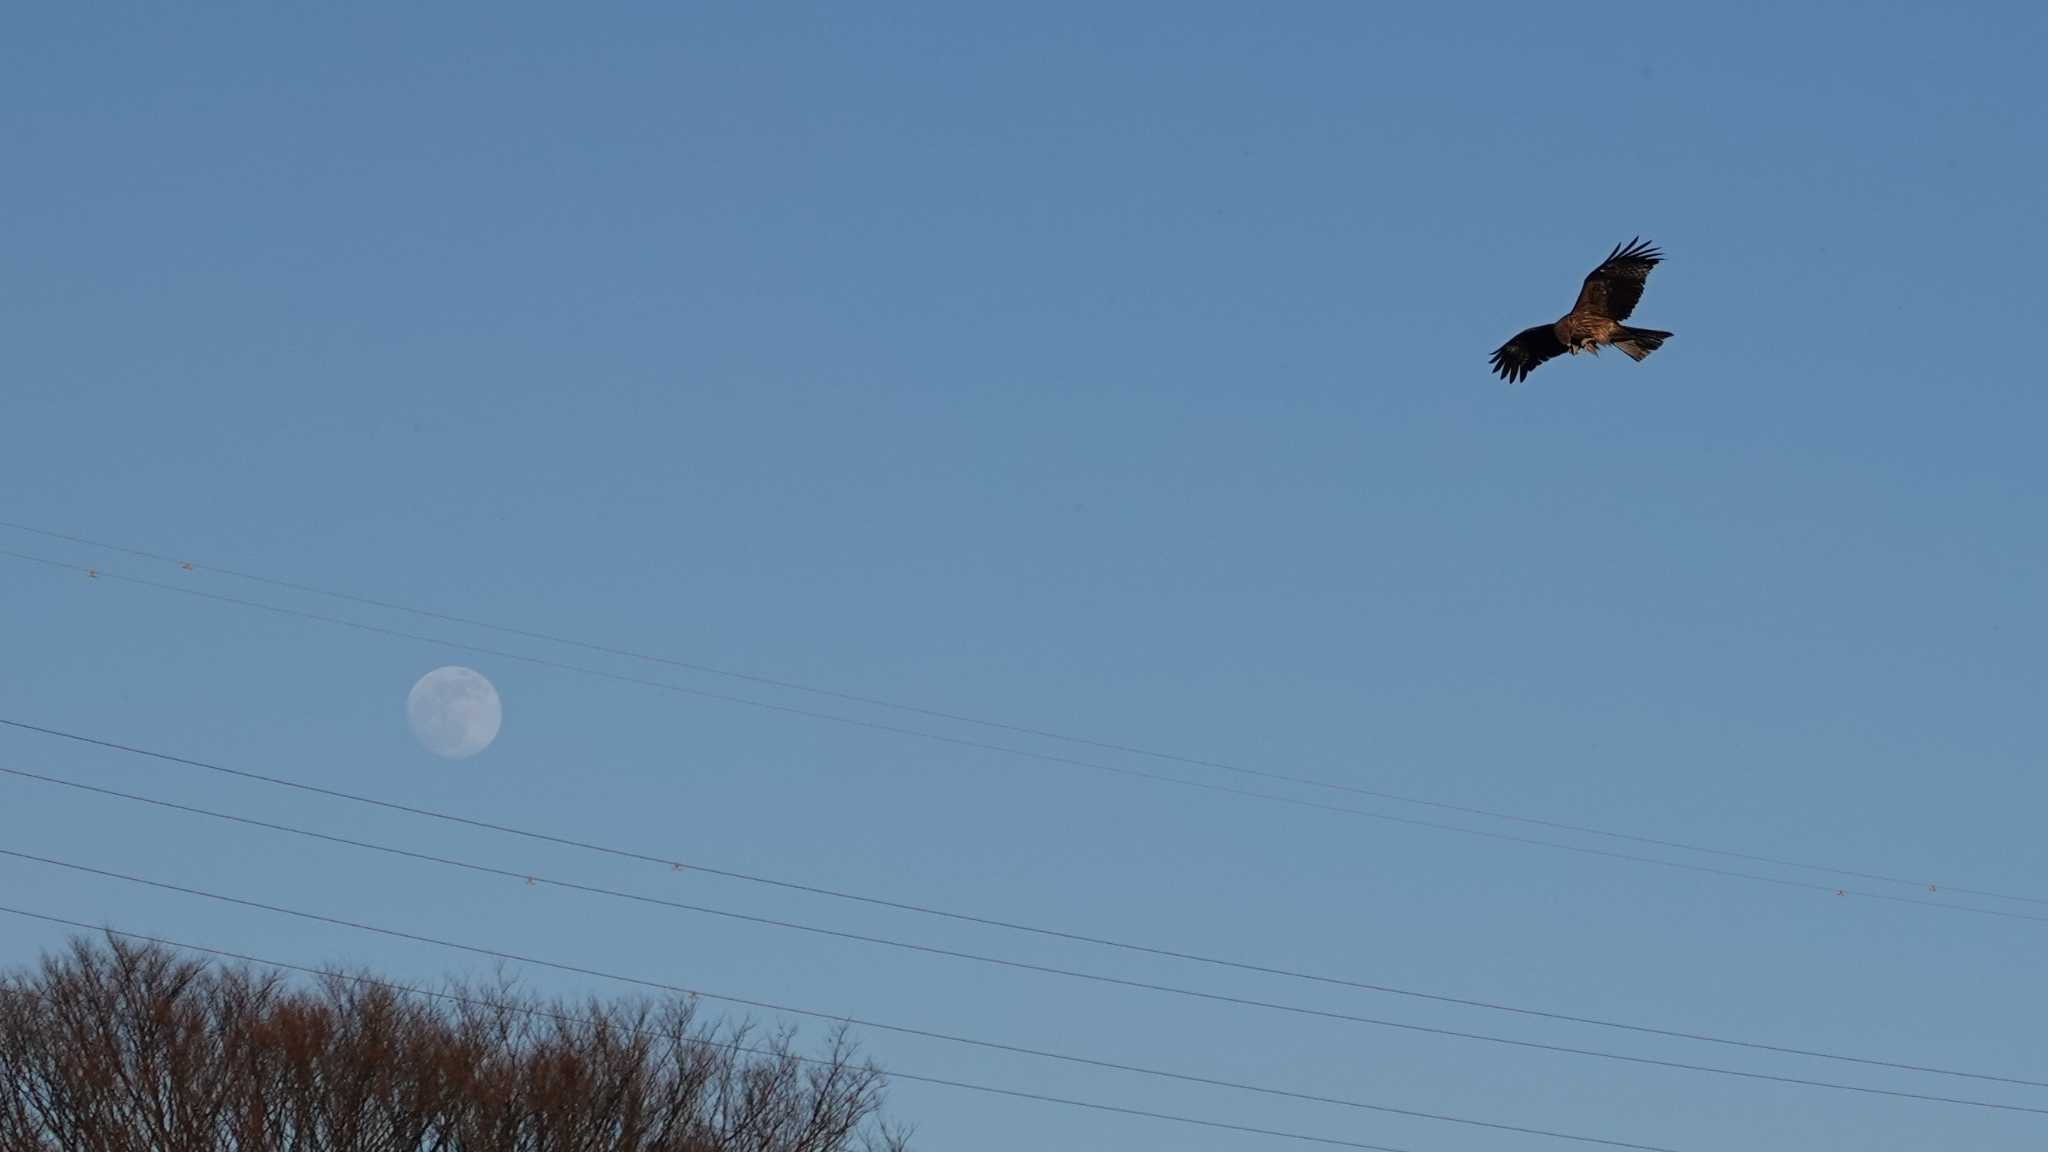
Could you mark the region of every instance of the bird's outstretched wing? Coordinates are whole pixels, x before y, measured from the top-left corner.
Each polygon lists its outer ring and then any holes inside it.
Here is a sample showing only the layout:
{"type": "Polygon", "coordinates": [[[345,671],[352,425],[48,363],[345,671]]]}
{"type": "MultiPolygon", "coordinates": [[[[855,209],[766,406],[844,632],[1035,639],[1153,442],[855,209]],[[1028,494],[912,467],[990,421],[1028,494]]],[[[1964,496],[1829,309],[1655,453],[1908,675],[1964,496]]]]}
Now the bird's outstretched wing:
{"type": "Polygon", "coordinates": [[[1661,251],[1637,238],[1625,245],[1618,245],[1603,262],[1587,276],[1572,311],[1606,317],[1617,321],[1626,320],[1641,299],[1649,272],[1662,258],[1661,251]]]}
{"type": "Polygon", "coordinates": [[[1491,359],[1493,370],[1505,380],[1515,384],[1523,381],[1536,366],[1565,352],[1567,348],[1557,337],[1552,325],[1546,324],[1527,329],[1517,334],[1493,353],[1491,359]]]}

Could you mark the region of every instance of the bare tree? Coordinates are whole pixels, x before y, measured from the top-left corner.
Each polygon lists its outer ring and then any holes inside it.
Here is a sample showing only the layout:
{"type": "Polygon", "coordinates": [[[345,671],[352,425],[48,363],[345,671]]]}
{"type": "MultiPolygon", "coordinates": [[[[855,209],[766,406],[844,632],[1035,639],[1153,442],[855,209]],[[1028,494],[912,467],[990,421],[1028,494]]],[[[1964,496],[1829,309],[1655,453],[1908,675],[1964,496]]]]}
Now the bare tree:
{"type": "Polygon", "coordinates": [[[105,943],[74,939],[67,951],[0,980],[0,1152],[904,1152],[906,1137],[881,1119],[885,1077],[840,1028],[816,1057],[799,1054],[791,1030],[762,1036],[750,1024],[706,1022],[691,999],[559,1002],[523,995],[508,981],[413,990],[360,971],[294,985],[278,973],[200,963],[167,948],[110,936],[105,943]]]}

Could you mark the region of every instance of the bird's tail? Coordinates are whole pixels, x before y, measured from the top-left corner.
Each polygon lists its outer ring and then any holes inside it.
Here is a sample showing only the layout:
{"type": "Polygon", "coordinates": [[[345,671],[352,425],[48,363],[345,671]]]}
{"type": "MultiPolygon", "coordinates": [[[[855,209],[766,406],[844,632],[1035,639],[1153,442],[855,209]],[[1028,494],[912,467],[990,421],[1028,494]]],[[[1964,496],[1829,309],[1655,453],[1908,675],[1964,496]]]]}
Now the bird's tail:
{"type": "Polygon", "coordinates": [[[1640,361],[1659,348],[1673,333],[1665,331],[1623,327],[1612,343],[1635,361],[1640,361]]]}

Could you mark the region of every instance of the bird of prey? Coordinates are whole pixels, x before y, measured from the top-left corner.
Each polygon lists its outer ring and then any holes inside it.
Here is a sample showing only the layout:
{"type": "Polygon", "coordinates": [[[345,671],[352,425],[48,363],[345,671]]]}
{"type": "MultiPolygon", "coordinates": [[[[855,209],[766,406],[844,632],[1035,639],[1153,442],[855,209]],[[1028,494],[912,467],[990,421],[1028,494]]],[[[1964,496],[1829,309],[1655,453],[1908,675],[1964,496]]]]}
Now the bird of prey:
{"type": "Polygon", "coordinates": [[[1517,334],[1490,355],[1493,370],[1508,382],[1522,382],[1536,366],[1563,353],[1596,352],[1601,345],[1616,346],[1635,361],[1643,360],[1674,334],[1666,331],[1628,327],[1623,324],[1642,297],[1649,272],[1662,258],[1661,251],[1637,238],[1625,245],[1617,245],[1605,260],[1586,277],[1573,309],[1555,323],[1529,328],[1517,334]]]}

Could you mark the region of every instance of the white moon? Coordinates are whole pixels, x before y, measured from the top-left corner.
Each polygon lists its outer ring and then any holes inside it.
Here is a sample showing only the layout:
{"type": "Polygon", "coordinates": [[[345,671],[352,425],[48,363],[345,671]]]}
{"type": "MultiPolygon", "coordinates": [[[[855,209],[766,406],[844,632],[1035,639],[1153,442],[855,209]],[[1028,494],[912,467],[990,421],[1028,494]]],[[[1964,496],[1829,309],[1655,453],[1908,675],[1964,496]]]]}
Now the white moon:
{"type": "Polygon", "coordinates": [[[501,701],[493,684],[481,674],[467,667],[447,666],[433,670],[420,678],[410,691],[407,701],[407,714],[413,734],[428,751],[447,759],[463,759],[476,755],[488,747],[498,735],[502,719],[501,701]]]}

